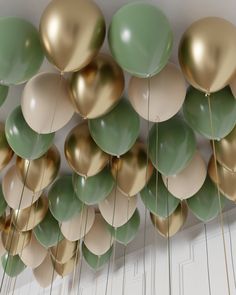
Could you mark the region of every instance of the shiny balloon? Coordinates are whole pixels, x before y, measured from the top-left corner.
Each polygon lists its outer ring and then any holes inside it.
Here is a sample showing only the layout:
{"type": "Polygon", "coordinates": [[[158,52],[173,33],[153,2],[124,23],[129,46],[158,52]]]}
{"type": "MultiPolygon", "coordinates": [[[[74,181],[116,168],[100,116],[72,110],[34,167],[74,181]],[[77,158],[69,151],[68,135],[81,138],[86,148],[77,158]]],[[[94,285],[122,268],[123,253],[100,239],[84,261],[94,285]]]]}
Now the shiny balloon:
{"type": "Polygon", "coordinates": [[[3,123],[0,123],[0,171],[6,167],[7,165],[11,160],[14,154],[13,150],[12,150],[7,141],[5,133],[5,127],[3,123]]]}
{"type": "Polygon", "coordinates": [[[0,183],[0,216],[2,216],[4,214],[7,207],[7,203],[4,197],[2,190],[2,186],[0,183]]]}
{"type": "Polygon", "coordinates": [[[4,212],[0,217],[0,232],[4,230],[6,222],[6,215],[4,212]]]}
{"type": "Polygon", "coordinates": [[[26,267],[26,266],[22,261],[18,255],[10,255],[9,253],[5,253],[1,258],[2,267],[5,273],[11,278],[16,277],[21,273],[23,272],[26,267]]]}
{"type": "Polygon", "coordinates": [[[74,255],[77,249],[77,242],[73,242],[66,239],[62,239],[58,244],[54,246],[49,250],[52,256],[55,261],[61,264],[63,264],[70,260],[74,255]]]}
{"type": "Polygon", "coordinates": [[[71,258],[71,259],[64,263],[60,263],[56,261],[53,262],[53,265],[57,274],[63,277],[67,276],[68,275],[73,272],[73,271],[78,263],[80,257],[79,253],[75,255],[71,258]]]}

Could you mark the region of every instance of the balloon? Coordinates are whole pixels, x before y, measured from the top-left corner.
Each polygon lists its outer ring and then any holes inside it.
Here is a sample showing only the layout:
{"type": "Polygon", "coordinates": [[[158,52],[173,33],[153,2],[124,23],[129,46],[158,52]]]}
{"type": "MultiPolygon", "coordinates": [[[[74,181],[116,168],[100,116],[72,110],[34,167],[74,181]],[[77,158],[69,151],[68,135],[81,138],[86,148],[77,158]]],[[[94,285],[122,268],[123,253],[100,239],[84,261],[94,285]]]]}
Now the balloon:
{"type": "Polygon", "coordinates": [[[151,178],[148,183],[140,193],[141,197],[142,200],[146,208],[154,214],[164,218],[168,217],[168,215],[172,214],[180,203],[180,200],[174,197],[166,188],[164,184],[161,176],[155,172],[151,178]]]}
{"type": "Polygon", "coordinates": [[[187,206],[185,202],[181,202],[176,209],[170,216],[166,218],[160,217],[151,213],[150,214],[151,220],[155,228],[156,228],[160,235],[164,237],[171,237],[175,235],[181,228],[184,224],[187,218],[188,212],[188,210],[187,206]]]}
{"type": "Polygon", "coordinates": [[[1,215],[0,220],[0,231],[3,231],[5,227],[6,219],[6,217],[5,212],[1,215]]]}
{"type": "Polygon", "coordinates": [[[0,215],[1,217],[4,213],[7,207],[7,204],[4,197],[2,190],[2,186],[0,183],[0,215]]]}
{"type": "Polygon", "coordinates": [[[75,173],[73,175],[73,184],[75,192],[76,193],[78,198],[84,203],[88,205],[93,205],[98,203],[106,198],[111,192],[114,186],[114,180],[109,169],[107,168],[106,168],[94,176],[88,177],[89,178],[83,177],[75,173]]]}
{"type": "Polygon", "coordinates": [[[225,199],[222,195],[220,200],[221,202],[221,206],[219,206],[219,200],[217,191],[217,187],[215,185],[211,180],[209,177],[207,177],[201,189],[192,197],[187,200],[187,204],[190,209],[197,218],[204,222],[208,222],[215,218],[219,213],[224,206],[225,204],[225,199]]]}
{"type": "Polygon", "coordinates": [[[138,231],[140,224],[140,215],[138,210],[136,209],[133,215],[129,221],[127,223],[120,227],[115,228],[111,227],[113,226],[107,225],[109,230],[111,233],[114,239],[118,241],[120,243],[126,245],[130,243],[135,237],[138,231]]]}
{"type": "Polygon", "coordinates": [[[56,273],[63,277],[68,275],[73,272],[74,268],[75,269],[79,259],[79,255],[75,255],[69,260],[63,264],[62,264],[58,262],[54,261],[54,266],[56,273]]]}
{"type": "Polygon", "coordinates": [[[124,195],[115,187],[107,198],[98,204],[101,214],[108,224],[109,224],[114,227],[119,227],[127,223],[134,213],[136,209],[137,205],[137,196],[133,196],[132,198],[128,198],[128,197],[124,195]]]}
{"type": "Polygon", "coordinates": [[[123,98],[116,107],[109,113],[97,119],[89,120],[89,129],[92,137],[96,143],[101,149],[107,153],[112,155],[119,156],[127,152],[134,144],[139,135],[140,124],[138,116],[128,101],[123,98]]]}
{"type": "Polygon", "coordinates": [[[22,272],[23,272],[26,267],[26,266],[22,261],[18,255],[10,255],[9,253],[5,253],[1,258],[2,267],[5,273],[11,278],[16,277],[22,272]]]}
{"type": "Polygon", "coordinates": [[[2,239],[0,237],[0,257],[4,255],[6,252],[6,251],[2,243],[2,239]]]}
{"type": "Polygon", "coordinates": [[[160,71],[166,64],[171,54],[173,40],[173,37],[169,22],[164,14],[155,6],[145,3],[130,3],[120,8],[113,17],[110,25],[108,39],[111,52],[113,56],[123,69],[135,76],[142,77],[152,76],[160,71]]]}
{"type": "Polygon", "coordinates": [[[0,83],[0,107],[2,106],[6,99],[8,94],[9,88],[8,86],[2,85],[0,83]]]}
{"type": "Polygon", "coordinates": [[[14,154],[14,153],[10,147],[7,141],[5,134],[5,128],[3,123],[0,123],[0,171],[5,168],[12,158],[14,154]]]}
{"type": "Polygon", "coordinates": [[[107,165],[110,157],[99,148],[97,146],[90,135],[87,123],[82,123],[73,128],[67,136],[65,143],[65,155],[69,165],[75,172],[82,176],[89,177],[93,176],[100,172],[107,165]]]}
{"type": "Polygon", "coordinates": [[[97,5],[93,1],[75,0],[53,0],[48,5],[42,15],[40,23],[40,33],[43,46],[48,60],[56,66],[60,70],[64,72],[69,72],[76,71],[86,66],[97,54],[105,38],[105,22],[102,13],[97,5]]]}
{"type": "Polygon", "coordinates": [[[230,83],[230,85],[229,85],[231,89],[232,93],[236,99],[236,73],[231,80],[230,83]]]}
{"type": "Polygon", "coordinates": [[[54,260],[59,263],[62,264],[66,263],[69,260],[73,257],[77,249],[77,242],[73,242],[66,239],[62,239],[59,243],[51,248],[50,247],[50,252],[54,260]]]}
{"type": "Polygon", "coordinates": [[[150,158],[153,164],[158,170],[162,174],[167,176],[176,174],[183,170],[188,164],[192,158],[195,152],[196,148],[196,141],[194,133],[191,129],[179,116],[175,116],[168,121],[153,125],[149,133],[149,140],[150,158]]]}
{"type": "Polygon", "coordinates": [[[35,235],[36,238],[40,244],[46,248],[49,248],[55,245],[63,239],[58,223],[51,214],[49,210],[43,220],[43,221],[36,226],[33,231],[35,235]]]}
{"type": "Polygon", "coordinates": [[[207,175],[207,169],[204,161],[199,152],[196,152],[194,156],[187,166],[179,173],[175,175],[166,177],[167,176],[162,176],[165,185],[170,193],[174,196],[182,200],[189,198],[196,194],[200,189],[203,185],[207,175]]]}
{"type": "Polygon", "coordinates": [[[44,218],[45,217],[48,210],[48,198],[44,196],[42,196],[33,204],[31,206],[24,209],[16,209],[12,211],[12,220],[17,230],[22,231],[27,231],[31,230],[41,222],[44,218]]]}
{"type": "Polygon", "coordinates": [[[85,235],[84,242],[89,251],[96,255],[102,255],[106,253],[109,250],[113,243],[113,239],[111,234],[107,227],[106,223],[101,214],[96,214],[94,223],[89,232],[85,235]]]}
{"type": "Polygon", "coordinates": [[[31,160],[36,159],[42,156],[49,149],[53,142],[54,137],[54,133],[48,134],[39,134],[32,130],[27,124],[22,114],[20,106],[19,106],[13,110],[13,111],[8,117],[6,121],[5,131],[7,140],[10,146],[18,156],[31,160]]]}
{"type": "Polygon", "coordinates": [[[66,125],[72,117],[74,113],[74,109],[71,100],[71,95],[68,84],[63,76],[59,74],[53,73],[40,73],[32,78],[26,85],[23,92],[21,99],[21,105],[22,111],[24,118],[27,123],[34,131],[38,133],[43,134],[51,133],[57,131],[66,125]]]}
{"type": "Polygon", "coordinates": [[[76,110],[82,117],[90,119],[96,118],[107,113],[117,104],[124,89],[124,76],[122,70],[110,56],[105,54],[99,54],[91,63],[84,68],[78,72],[74,73],[71,80],[72,100],[74,104],[76,110]]]}
{"type": "Polygon", "coordinates": [[[82,253],[84,258],[87,263],[92,269],[96,271],[103,267],[109,260],[111,256],[113,251],[113,247],[110,248],[105,254],[101,255],[96,255],[89,251],[87,247],[86,247],[84,243],[82,243],[82,253]]]}
{"type": "Polygon", "coordinates": [[[165,121],[169,119],[175,115],[180,109],[184,101],[186,93],[186,87],[184,78],[182,74],[178,68],[173,64],[169,62],[161,71],[161,72],[151,78],[144,79],[136,77],[132,77],[129,83],[129,87],[128,91],[130,100],[132,105],[138,114],[145,119],[152,122],[160,122],[165,121]]]}
{"type": "Polygon", "coordinates": [[[184,116],[190,126],[196,131],[205,137],[209,139],[215,139],[219,140],[229,134],[234,127],[236,122],[236,101],[233,96],[229,87],[227,87],[211,95],[209,99],[210,99],[211,112],[209,110],[209,102],[204,93],[197,90],[192,87],[191,86],[188,90],[183,108],[184,116]],[[211,117],[212,119],[212,125],[211,122],[211,117]]]}
{"type": "Polygon", "coordinates": [[[35,268],[36,268],[43,262],[47,255],[47,249],[42,246],[37,240],[34,235],[33,233],[31,236],[31,238],[29,244],[23,249],[20,255],[21,260],[23,261],[25,265],[34,269],[35,268]]]}
{"type": "Polygon", "coordinates": [[[12,17],[0,17],[0,22],[0,78],[3,84],[19,84],[23,83],[29,79],[37,73],[43,61],[43,53],[40,42],[38,33],[36,29],[32,24],[28,22],[23,19],[12,17]]]}
{"type": "Polygon", "coordinates": [[[19,178],[15,166],[12,166],[3,177],[2,188],[5,199],[10,208],[15,209],[15,210],[24,209],[30,206],[35,202],[36,202],[42,193],[43,192],[39,192],[35,193],[28,189],[19,178]]]}
{"type": "Polygon", "coordinates": [[[83,206],[83,208],[81,212],[69,220],[61,223],[61,231],[65,238],[69,240],[70,241],[76,241],[83,238],[90,230],[93,224],[94,224],[95,216],[95,212],[93,207],[91,207],[83,206]]]}
{"type": "Polygon", "coordinates": [[[179,60],[183,73],[190,84],[196,88],[206,93],[216,92],[226,86],[235,71],[236,65],[235,55],[236,47],[236,35],[235,26],[231,23],[223,19],[216,17],[207,17],[194,22],[186,31],[182,37],[179,47],[179,60]]]}
{"type": "Polygon", "coordinates": [[[61,222],[66,221],[72,218],[76,213],[79,214],[82,208],[82,204],[81,201],[77,198],[76,194],[74,191],[72,183],[72,178],[70,174],[66,176],[61,177],[53,184],[48,193],[49,203],[49,207],[52,214],[55,218],[56,219],[61,222]]]}

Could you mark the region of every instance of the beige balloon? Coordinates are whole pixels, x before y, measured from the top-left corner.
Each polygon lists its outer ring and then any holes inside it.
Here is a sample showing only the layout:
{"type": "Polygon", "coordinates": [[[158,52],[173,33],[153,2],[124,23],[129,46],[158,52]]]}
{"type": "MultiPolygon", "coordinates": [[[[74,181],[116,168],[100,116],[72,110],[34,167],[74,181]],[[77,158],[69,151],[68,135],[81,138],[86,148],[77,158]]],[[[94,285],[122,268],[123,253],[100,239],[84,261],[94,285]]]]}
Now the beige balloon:
{"type": "Polygon", "coordinates": [[[26,121],[31,128],[38,133],[42,133],[45,134],[54,132],[60,129],[67,124],[72,117],[74,113],[74,109],[71,100],[71,93],[68,85],[64,77],[59,74],[53,73],[40,73],[29,80],[24,89],[21,100],[21,106],[23,115],[26,121]]]}
{"type": "Polygon", "coordinates": [[[41,191],[36,193],[33,192],[26,187],[25,187],[23,183],[20,179],[17,173],[16,167],[12,166],[7,172],[3,178],[2,184],[2,188],[5,200],[9,206],[10,207],[17,210],[26,208],[30,206],[36,201],[37,201],[40,196],[42,192],[41,191]]]}
{"type": "Polygon", "coordinates": [[[173,63],[169,63],[161,72],[154,76],[150,78],[149,82],[148,79],[143,79],[136,77],[132,77],[129,83],[128,95],[132,105],[138,114],[145,119],[154,122],[160,122],[165,121],[169,119],[175,115],[180,109],[184,101],[186,93],[186,84],[183,76],[180,70],[173,63]],[[149,98],[149,108],[148,105],[148,95],[150,95],[149,98]],[[147,89],[150,82],[150,90],[147,89]]]}
{"type": "Polygon", "coordinates": [[[119,227],[125,224],[132,216],[137,207],[137,196],[133,196],[129,198],[123,194],[115,187],[108,197],[106,199],[99,203],[99,209],[103,217],[106,221],[108,223],[114,227],[119,227]]]}
{"type": "Polygon", "coordinates": [[[58,244],[50,248],[50,252],[54,260],[59,263],[62,264],[66,263],[69,260],[73,257],[76,252],[77,248],[77,242],[73,242],[66,239],[62,239],[58,244]]]}
{"type": "Polygon", "coordinates": [[[195,194],[202,186],[206,178],[207,172],[207,168],[205,163],[199,152],[196,152],[189,164],[181,172],[176,175],[170,176],[162,176],[165,185],[171,194],[178,198],[182,200],[189,198],[195,194]]]}
{"type": "Polygon", "coordinates": [[[25,247],[20,255],[21,260],[23,261],[25,265],[34,269],[35,268],[36,268],[41,264],[42,264],[48,253],[46,248],[45,248],[38,242],[33,233],[32,234],[31,239],[28,245],[25,247]]]}
{"type": "Polygon", "coordinates": [[[78,214],[76,215],[71,219],[67,221],[61,223],[61,231],[65,238],[69,240],[70,241],[76,241],[82,238],[88,233],[92,226],[94,222],[95,218],[95,211],[93,207],[90,207],[84,206],[83,210],[78,214]]]}
{"type": "Polygon", "coordinates": [[[89,250],[94,254],[99,256],[104,254],[109,250],[113,243],[113,239],[111,234],[109,230],[108,229],[107,225],[100,213],[97,213],[95,217],[95,221],[92,227],[84,239],[84,243],[89,250]]]}
{"type": "Polygon", "coordinates": [[[63,264],[59,263],[55,261],[54,262],[55,271],[61,276],[64,277],[72,273],[75,268],[77,263],[78,263],[80,257],[79,252],[78,254],[73,256],[70,260],[63,264]]]}
{"type": "Polygon", "coordinates": [[[235,74],[230,82],[230,85],[229,83],[232,92],[235,98],[236,98],[236,74],[235,74]]]}

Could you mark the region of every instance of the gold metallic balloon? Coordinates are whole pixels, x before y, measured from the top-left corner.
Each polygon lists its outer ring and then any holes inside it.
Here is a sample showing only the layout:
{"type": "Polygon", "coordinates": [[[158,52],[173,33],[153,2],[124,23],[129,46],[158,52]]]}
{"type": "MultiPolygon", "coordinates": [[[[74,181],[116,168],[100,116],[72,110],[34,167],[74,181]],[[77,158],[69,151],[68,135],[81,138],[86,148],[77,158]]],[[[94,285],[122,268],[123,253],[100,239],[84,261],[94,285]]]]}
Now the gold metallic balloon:
{"type": "Polygon", "coordinates": [[[5,168],[8,163],[9,163],[12,158],[14,154],[14,153],[10,147],[7,141],[5,134],[5,128],[3,123],[0,123],[0,171],[4,168],[5,168]]]}
{"type": "Polygon", "coordinates": [[[80,124],[73,128],[67,136],[65,143],[65,155],[68,162],[70,166],[74,171],[82,176],[87,177],[95,175],[101,171],[107,164],[109,160],[109,155],[104,152],[96,145],[91,136],[89,132],[89,129],[86,121],[85,123],[80,124]]]}
{"type": "Polygon", "coordinates": [[[57,245],[50,248],[50,252],[52,256],[55,261],[61,264],[63,264],[70,260],[74,255],[77,249],[78,242],[73,242],[66,239],[62,239],[57,245]]]}
{"type": "Polygon", "coordinates": [[[77,0],[52,0],[46,8],[41,18],[40,25],[40,33],[42,42],[46,55],[50,62],[54,64],[60,71],[67,72],[76,71],[84,67],[95,57],[103,43],[105,36],[105,22],[101,11],[93,1],[77,0]]]}
{"type": "Polygon", "coordinates": [[[43,156],[37,159],[33,160],[29,160],[17,157],[16,165],[18,174],[21,179],[30,190],[36,192],[40,191],[52,183],[55,179],[58,173],[60,166],[60,154],[58,150],[54,144],[43,156]]]}
{"type": "Polygon", "coordinates": [[[136,142],[134,146],[127,153],[123,155],[119,158],[113,157],[112,160],[112,165],[111,169],[113,176],[117,181],[118,187],[123,194],[129,196],[133,196],[140,192],[145,185],[149,180],[153,172],[153,166],[149,159],[147,168],[147,156],[144,144],[140,143],[141,142],[136,142]]]}
{"type": "Polygon", "coordinates": [[[70,260],[63,264],[59,263],[54,260],[53,262],[55,270],[57,274],[63,277],[68,275],[68,274],[72,273],[79,260],[80,254],[79,256],[79,252],[78,254],[73,256],[70,260]]]}
{"type": "Polygon", "coordinates": [[[3,231],[5,227],[6,219],[6,214],[4,213],[0,218],[0,231],[3,231]]]}
{"type": "Polygon", "coordinates": [[[236,47],[236,33],[235,26],[231,23],[223,19],[216,17],[206,17],[195,22],[187,29],[182,38],[179,47],[179,60],[183,73],[190,84],[196,88],[206,93],[216,92],[226,86],[234,74],[236,67],[236,61],[235,57],[236,47]]]}
{"type": "Polygon", "coordinates": [[[168,218],[163,218],[153,214],[154,213],[150,213],[151,220],[153,224],[159,233],[164,237],[171,237],[175,235],[181,228],[185,222],[187,218],[188,213],[188,209],[186,204],[183,200],[178,206],[174,212],[169,216],[169,221],[168,218]]]}
{"type": "Polygon", "coordinates": [[[84,68],[78,72],[74,73],[71,80],[72,100],[74,104],[76,110],[81,116],[85,118],[92,119],[100,116],[110,111],[116,104],[119,100],[123,91],[124,87],[124,77],[122,69],[118,65],[109,55],[103,54],[99,54],[91,63],[84,68]]]}
{"type": "Polygon", "coordinates": [[[48,198],[44,196],[41,196],[36,202],[29,207],[24,209],[17,210],[13,210],[12,217],[13,222],[18,231],[28,231],[32,229],[40,223],[44,218],[48,210],[48,198]]]}

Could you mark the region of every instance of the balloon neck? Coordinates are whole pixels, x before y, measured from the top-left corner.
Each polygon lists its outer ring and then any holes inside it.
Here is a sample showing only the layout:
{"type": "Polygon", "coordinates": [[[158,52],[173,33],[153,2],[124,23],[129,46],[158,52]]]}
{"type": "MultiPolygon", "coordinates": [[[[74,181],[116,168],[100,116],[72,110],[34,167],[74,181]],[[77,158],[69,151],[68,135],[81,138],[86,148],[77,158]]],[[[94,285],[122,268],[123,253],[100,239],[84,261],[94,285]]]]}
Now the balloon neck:
{"type": "Polygon", "coordinates": [[[206,92],[205,95],[205,97],[210,97],[210,93],[208,92],[206,92]]]}

